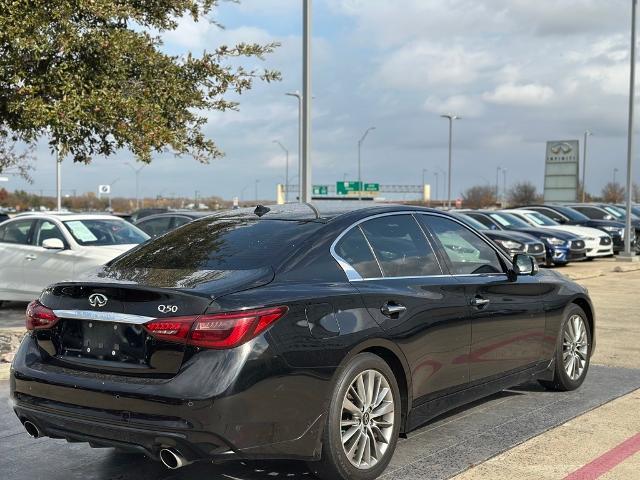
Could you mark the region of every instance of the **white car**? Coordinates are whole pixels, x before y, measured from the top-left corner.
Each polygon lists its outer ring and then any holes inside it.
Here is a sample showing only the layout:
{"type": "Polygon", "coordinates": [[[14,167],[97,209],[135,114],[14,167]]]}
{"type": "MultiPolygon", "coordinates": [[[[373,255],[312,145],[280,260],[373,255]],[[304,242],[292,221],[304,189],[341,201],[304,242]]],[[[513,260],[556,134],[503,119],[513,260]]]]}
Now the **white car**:
{"type": "Polygon", "coordinates": [[[538,228],[546,228],[576,234],[585,240],[585,245],[587,250],[586,255],[588,259],[613,255],[613,242],[611,236],[601,230],[587,227],[571,225],[562,225],[541,213],[536,211],[524,209],[516,209],[508,211],[529,224],[538,228]]]}
{"type": "Polygon", "coordinates": [[[62,281],[74,280],[137,245],[149,239],[148,235],[124,220],[110,215],[82,215],[58,213],[36,213],[19,217],[0,223],[0,304],[4,301],[30,301],[37,297],[44,288],[51,284],[62,281]]]}

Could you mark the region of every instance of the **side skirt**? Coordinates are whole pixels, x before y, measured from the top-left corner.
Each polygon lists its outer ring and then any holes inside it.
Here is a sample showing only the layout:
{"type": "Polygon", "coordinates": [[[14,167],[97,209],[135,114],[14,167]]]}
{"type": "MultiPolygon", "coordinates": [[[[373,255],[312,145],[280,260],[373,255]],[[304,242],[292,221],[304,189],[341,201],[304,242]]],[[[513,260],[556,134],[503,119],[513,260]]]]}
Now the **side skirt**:
{"type": "Polygon", "coordinates": [[[549,366],[549,362],[542,362],[530,367],[462,390],[457,392],[435,398],[419,405],[414,407],[409,414],[406,427],[406,432],[409,432],[423,425],[432,419],[448,411],[472,402],[526,382],[543,377],[549,366]]]}

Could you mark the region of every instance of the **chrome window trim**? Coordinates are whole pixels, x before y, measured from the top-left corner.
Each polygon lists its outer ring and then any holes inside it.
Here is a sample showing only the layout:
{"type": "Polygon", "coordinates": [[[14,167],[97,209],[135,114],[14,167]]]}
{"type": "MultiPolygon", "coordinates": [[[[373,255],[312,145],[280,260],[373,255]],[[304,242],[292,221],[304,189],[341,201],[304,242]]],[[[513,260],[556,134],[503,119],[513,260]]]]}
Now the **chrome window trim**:
{"type": "Polygon", "coordinates": [[[137,325],[141,325],[158,318],[138,315],[134,315],[115,312],[84,310],[53,310],[54,314],[59,318],[108,322],[123,323],[137,325]]]}
{"type": "MultiPolygon", "coordinates": [[[[469,274],[446,274],[442,268],[436,253],[427,235],[422,226],[415,217],[415,215],[435,216],[448,219],[462,226],[478,237],[479,241],[484,241],[498,256],[504,260],[507,266],[512,265],[512,261],[502,252],[465,224],[454,217],[436,212],[408,211],[398,211],[373,215],[359,220],[344,229],[332,243],[330,249],[330,254],[338,263],[345,273],[349,282],[354,282],[384,280],[411,279],[430,278],[461,277],[481,277],[504,276],[508,278],[507,272],[497,273],[469,274]],[[382,268],[379,268],[383,277],[364,278],[344,259],[337,254],[335,249],[340,240],[355,227],[360,228],[361,223],[378,218],[396,215],[411,215],[414,219],[425,237],[425,239],[436,256],[436,259],[440,268],[443,273],[439,275],[385,277],[382,268]]],[[[367,238],[363,231],[361,230],[374,257],[380,266],[377,258],[371,247],[367,238]]]]}

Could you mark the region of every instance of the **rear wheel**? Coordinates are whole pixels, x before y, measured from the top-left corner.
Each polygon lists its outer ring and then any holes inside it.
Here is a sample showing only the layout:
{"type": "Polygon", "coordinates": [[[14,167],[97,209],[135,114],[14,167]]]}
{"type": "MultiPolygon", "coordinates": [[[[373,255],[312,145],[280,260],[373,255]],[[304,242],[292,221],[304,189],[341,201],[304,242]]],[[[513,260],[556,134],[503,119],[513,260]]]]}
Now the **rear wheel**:
{"type": "Polygon", "coordinates": [[[356,356],[344,369],[338,380],[333,394],[323,435],[322,456],[319,462],[310,463],[311,470],[319,477],[326,480],[373,480],[382,474],[391,459],[397,443],[401,416],[400,394],[395,376],[386,362],[374,354],[364,353],[356,356]]]}
{"type": "Polygon", "coordinates": [[[586,314],[578,305],[572,305],[566,315],[556,347],[555,357],[554,378],[550,381],[540,381],[541,385],[550,390],[563,391],[576,390],[583,382],[589,369],[592,342],[586,314]]]}

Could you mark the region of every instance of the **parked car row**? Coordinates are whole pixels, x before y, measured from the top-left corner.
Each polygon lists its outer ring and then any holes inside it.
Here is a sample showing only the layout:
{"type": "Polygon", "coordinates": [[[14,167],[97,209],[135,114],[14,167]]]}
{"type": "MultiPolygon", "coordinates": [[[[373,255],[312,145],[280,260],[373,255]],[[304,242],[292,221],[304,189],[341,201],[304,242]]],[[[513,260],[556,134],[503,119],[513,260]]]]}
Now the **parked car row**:
{"type": "MultiPolygon", "coordinates": [[[[591,260],[602,257],[609,257],[624,250],[626,212],[620,206],[604,204],[555,205],[534,205],[506,210],[459,210],[456,214],[496,242],[502,248],[512,254],[525,252],[535,257],[540,264],[547,266],[562,266],[574,261],[591,260]],[[530,249],[535,241],[544,245],[543,254],[536,255],[530,249]],[[496,237],[496,232],[500,232],[502,238],[496,237]]],[[[640,232],[640,219],[634,215],[632,219],[631,249],[640,254],[640,243],[636,240],[640,232]]]]}

